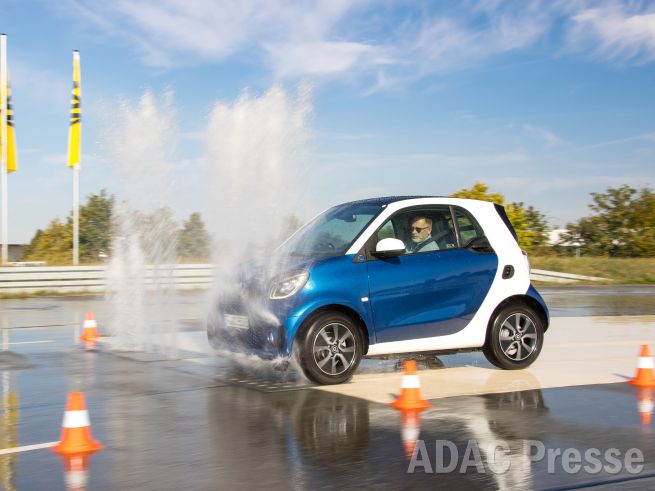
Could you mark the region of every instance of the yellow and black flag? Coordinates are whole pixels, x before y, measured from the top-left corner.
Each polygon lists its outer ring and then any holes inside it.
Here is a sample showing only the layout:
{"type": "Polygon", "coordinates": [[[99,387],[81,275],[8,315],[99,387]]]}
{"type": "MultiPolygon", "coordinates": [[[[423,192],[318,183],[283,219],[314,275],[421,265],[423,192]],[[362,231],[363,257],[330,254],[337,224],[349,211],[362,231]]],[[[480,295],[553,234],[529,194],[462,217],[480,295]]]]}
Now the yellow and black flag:
{"type": "Polygon", "coordinates": [[[70,120],[68,149],[68,167],[74,167],[80,163],[81,149],[81,84],[79,51],[75,50],[73,53],[73,83],[70,120]]]}
{"type": "MultiPolygon", "coordinates": [[[[6,119],[6,132],[8,145],[7,146],[7,172],[10,173],[17,170],[17,155],[15,142],[13,113],[10,86],[7,76],[6,99],[7,114],[6,119]]],[[[4,144],[1,140],[1,135],[0,137],[0,148],[4,144]]],[[[1,118],[2,105],[0,105],[0,116],[1,118]]],[[[4,124],[4,117],[0,119],[4,124]]],[[[0,132],[0,135],[4,134],[4,132],[0,132]]]]}

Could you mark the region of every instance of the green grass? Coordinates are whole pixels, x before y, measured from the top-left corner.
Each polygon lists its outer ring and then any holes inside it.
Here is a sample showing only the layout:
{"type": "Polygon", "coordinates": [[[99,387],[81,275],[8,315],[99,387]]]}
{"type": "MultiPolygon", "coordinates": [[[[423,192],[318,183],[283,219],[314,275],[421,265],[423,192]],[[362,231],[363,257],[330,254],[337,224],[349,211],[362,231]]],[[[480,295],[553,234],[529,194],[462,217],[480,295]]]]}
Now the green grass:
{"type": "Polygon", "coordinates": [[[606,278],[611,284],[644,284],[655,283],[655,258],[618,258],[596,257],[548,257],[530,256],[530,263],[532,268],[606,278]]]}
{"type": "Polygon", "coordinates": [[[8,293],[0,292],[0,299],[22,299],[36,297],[89,297],[96,296],[94,297],[102,296],[103,292],[97,292],[85,290],[86,291],[68,292],[62,292],[54,290],[41,290],[34,292],[28,292],[8,293]]]}

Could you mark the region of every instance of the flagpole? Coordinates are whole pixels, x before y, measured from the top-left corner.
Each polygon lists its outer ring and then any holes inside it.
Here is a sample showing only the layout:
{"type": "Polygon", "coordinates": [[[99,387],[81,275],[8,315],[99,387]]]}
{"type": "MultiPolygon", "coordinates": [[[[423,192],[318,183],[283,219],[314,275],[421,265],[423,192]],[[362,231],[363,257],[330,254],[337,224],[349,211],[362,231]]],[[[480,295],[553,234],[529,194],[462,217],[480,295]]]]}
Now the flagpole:
{"type": "Polygon", "coordinates": [[[2,203],[2,222],[1,239],[2,245],[1,264],[6,264],[8,261],[8,194],[7,175],[8,157],[7,118],[7,61],[6,34],[0,34],[0,83],[1,117],[0,124],[1,132],[0,136],[1,152],[1,169],[2,203]]]}
{"type": "Polygon", "coordinates": [[[75,164],[73,168],[73,265],[79,265],[79,164],[75,164]]]}

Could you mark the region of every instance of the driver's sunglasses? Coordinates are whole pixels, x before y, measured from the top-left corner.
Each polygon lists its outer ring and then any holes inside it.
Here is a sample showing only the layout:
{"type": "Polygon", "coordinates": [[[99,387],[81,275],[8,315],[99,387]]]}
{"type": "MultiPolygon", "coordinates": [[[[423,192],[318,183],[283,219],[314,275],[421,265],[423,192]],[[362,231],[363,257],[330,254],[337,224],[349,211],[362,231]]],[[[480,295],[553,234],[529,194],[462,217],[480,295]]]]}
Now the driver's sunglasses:
{"type": "Polygon", "coordinates": [[[417,231],[415,232],[419,233],[428,228],[430,227],[425,226],[427,227],[410,227],[410,231],[417,231]]]}

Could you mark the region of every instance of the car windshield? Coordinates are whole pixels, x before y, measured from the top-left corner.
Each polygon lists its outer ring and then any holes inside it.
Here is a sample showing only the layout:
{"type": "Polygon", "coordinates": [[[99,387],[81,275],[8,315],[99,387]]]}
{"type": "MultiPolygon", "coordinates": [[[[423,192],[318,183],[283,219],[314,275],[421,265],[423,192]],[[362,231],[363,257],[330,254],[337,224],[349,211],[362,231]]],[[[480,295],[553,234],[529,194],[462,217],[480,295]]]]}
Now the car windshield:
{"type": "Polygon", "coordinates": [[[278,252],[284,255],[296,255],[309,256],[313,255],[332,256],[344,254],[355,240],[372,220],[378,215],[384,206],[380,204],[358,202],[360,203],[349,203],[336,206],[318,216],[303,227],[281,246],[278,252]]]}

